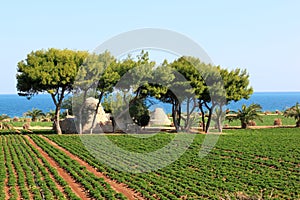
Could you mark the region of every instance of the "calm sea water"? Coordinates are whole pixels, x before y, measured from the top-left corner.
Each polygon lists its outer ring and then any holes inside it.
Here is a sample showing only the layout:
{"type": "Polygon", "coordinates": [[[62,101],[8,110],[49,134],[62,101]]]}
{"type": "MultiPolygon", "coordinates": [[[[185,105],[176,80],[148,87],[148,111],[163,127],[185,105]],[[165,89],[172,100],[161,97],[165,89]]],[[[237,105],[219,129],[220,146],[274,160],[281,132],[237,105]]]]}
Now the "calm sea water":
{"type": "Polygon", "coordinates": [[[55,107],[50,95],[43,94],[37,95],[33,97],[29,100],[25,97],[21,97],[16,94],[10,94],[8,95],[0,95],[0,115],[2,114],[6,114],[11,117],[18,116],[18,117],[22,117],[24,113],[35,108],[42,110],[44,112],[48,112],[51,110],[55,110],[55,107]]]}
{"type": "MultiPolygon", "coordinates": [[[[29,100],[25,97],[21,97],[17,95],[12,94],[10,95],[0,95],[0,114],[6,114],[11,117],[17,116],[20,117],[27,111],[33,108],[41,109],[44,112],[48,112],[55,109],[55,107],[50,96],[46,94],[42,94],[34,96],[33,98],[29,100]]],[[[296,102],[300,102],[300,92],[257,92],[252,95],[250,99],[246,100],[242,100],[238,102],[230,104],[226,107],[232,110],[236,110],[241,107],[242,103],[248,105],[252,103],[257,103],[262,106],[264,111],[272,111],[279,110],[281,111],[296,104],[296,102]]],[[[171,106],[168,104],[158,103],[149,109],[153,109],[156,107],[162,107],[166,113],[171,113],[171,106]]]]}

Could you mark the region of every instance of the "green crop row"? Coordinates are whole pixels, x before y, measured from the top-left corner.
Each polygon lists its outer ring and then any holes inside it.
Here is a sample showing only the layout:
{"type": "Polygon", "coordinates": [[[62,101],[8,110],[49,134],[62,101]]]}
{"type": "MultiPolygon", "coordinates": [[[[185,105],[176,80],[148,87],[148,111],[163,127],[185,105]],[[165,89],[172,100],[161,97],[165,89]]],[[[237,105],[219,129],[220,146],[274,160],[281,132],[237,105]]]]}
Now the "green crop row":
{"type": "MultiPolygon", "coordinates": [[[[52,175],[58,184],[64,189],[64,193],[66,194],[67,198],[67,199],[74,200],[79,200],[80,198],[75,195],[72,191],[68,184],[58,173],[56,169],[50,165],[46,158],[41,155],[39,151],[30,144],[28,140],[24,140],[26,144],[29,148],[27,149],[30,149],[30,154],[35,154],[37,157],[34,159],[40,159],[43,163],[44,166],[48,169],[48,173],[52,175]]],[[[44,173],[46,173],[44,169],[44,173]]],[[[59,194],[56,196],[60,196],[59,194]]]]}
{"type": "MultiPolygon", "coordinates": [[[[5,186],[6,174],[5,159],[4,154],[4,150],[3,146],[2,146],[0,154],[0,199],[5,199],[5,186]]],[[[2,139],[0,136],[0,144],[2,144],[2,139]]]]}
{"type": "MultiPolygon", "coordinates": [[[[111,152],[107,153],[108,144],[104,143],[100,136],[85,136],[84,143],[81,140],[79,136],[67,136],[47,135],[47,137],[87,162],[111,178],[126,184],[131,188],[140,193],[144,198],[151,199],[174,199],[187,198],[191,199],[208,198],[224,198],[229,196],[235,198],[238,193],[252,197],[291,199],[296,199],[300,197],[300,187],[298,183],[300,182],[300,155],[299,151],[300,133],[300,129],[263,129],[261,130],[231,130],[220,136],[218,142],[209,154],[203,158],[198,157],[199,152],[204,139],[205,135],[197,135],[193,142],[182,156],[178,160],[164,168],[155,171],[144,173],[132,173],[121,171],[114,169],[112,163],[117,161],[118,155],[111,152]],[[84,146],[88,144],[88,148],[84,146]]],[[[160,139],[164,145],[166,141],[170,141],[174,136],[167,134],[160,134],[152,139],[147,137],[147,144],[144,142],[138,142],[136,138],[129,135],[122,135],[106,136],[112,141],[124,149],[141,153],[144,151],[146,153],[156,149],[155,147],[160,146],[160,139]]],[[[133,160],[129,157],[124,159],[124,166],[129,163],[146,167],[147,163],[143,158],[139,160],[133,160]]]]}
{"type": "Polygon", "coordinates": [[[68,199],[79,199],[70,189],[65,181],[65,189],[64,194],[58,189],[55,182],[50,176],[49,170],[55,172],[57,176],[53,176],[60,185],[63,186],[58,180],[63,179],[57,174],[56,169],[54,169],[44,158],[42,163],[38,160],[42,158],[38,151],[33,148],[23,136],[15,135],[8,135],[6,136],[1,136],[1,143],[3,150],[4,154],[5,164],[4,170],[8,177],[7,187],[9,188],[9,195],[10,199],[32,199],[36,200],[47,199],[68,199]],[[17,190],[20,190],[19,194],[17,190]]]}
{"type": "Polygon", "coordinates": [[[43,139],[35,135],[31,135],[31,137],[38,146],[39,146],[50,156],[64,169],[79,183],[84,187],[86,192],[93,198],[98,199],[127,199],[121,194],[117,193],[111,188],[109,184],[105,182],[103,178],[99,178],[85,168],[69,157],[63,152],[59,150],[52,146],[43,139]]]}

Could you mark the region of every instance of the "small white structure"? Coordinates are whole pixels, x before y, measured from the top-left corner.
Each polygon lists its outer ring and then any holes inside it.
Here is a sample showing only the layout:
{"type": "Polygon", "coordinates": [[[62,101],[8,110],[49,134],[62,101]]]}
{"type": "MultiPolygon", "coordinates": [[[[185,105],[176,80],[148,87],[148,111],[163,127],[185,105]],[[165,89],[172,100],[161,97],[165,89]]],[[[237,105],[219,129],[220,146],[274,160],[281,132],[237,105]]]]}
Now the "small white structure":
{"type": "MultiPolygon", "coordinates": [[[[85,103],[85,107],[88,112],[87,113],[87,121],[85,125],[84,123],[83,129],[83,133],[88,132],[89,132],[90,128],[91,128],[95,113],[96,107],[99,101],[99,100],[92,97],[90,97],[86,99],[85,103]]],[[[100,103],[98,110],[98,112],[96,116],[96,120],[95,126],[97,126],[97,124],[108,124],[106,123],[110,122],[110,115],[106,113],[105,112],[103,108],[100,103]]]]}
{"type": "Polygon", "coordinates": [[[151,113],[150,118],[150,122],[149,124],[150,126],[155,125],[161,125],[165,126],[165,125],[169,126],[171,125],[171,121],[170,120],[162,108],[154,108],[156,109],[152,112],[151,113]]]}

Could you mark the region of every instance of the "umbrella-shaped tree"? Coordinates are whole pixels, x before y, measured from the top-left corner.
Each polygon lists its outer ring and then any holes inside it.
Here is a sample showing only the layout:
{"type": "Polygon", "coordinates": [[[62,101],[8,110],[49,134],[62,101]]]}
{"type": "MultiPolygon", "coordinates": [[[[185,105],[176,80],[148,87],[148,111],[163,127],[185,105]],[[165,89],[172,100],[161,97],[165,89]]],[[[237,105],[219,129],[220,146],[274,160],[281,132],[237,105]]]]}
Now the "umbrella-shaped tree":
{"type": "Polygon", "coordinates": [[[52,48],[47,50],[39,50],[28,54],[26,59],[19,62],[18,65],[17,82],[17,86],[18,94],[30,98],[35,95],[39,93],[44,93],[46,92],[51,95],[54,104],[56,108],[55,111],[54,126],[57,133],[60,134],[62,133],[59,123],[61,106],[64,98],[67,94],[71,92],[73,88],[73,84],[79,68],[82,64],[88,55],[88,52],[82,51],[75,51],[66,49],[62,50],[52,48]]]}

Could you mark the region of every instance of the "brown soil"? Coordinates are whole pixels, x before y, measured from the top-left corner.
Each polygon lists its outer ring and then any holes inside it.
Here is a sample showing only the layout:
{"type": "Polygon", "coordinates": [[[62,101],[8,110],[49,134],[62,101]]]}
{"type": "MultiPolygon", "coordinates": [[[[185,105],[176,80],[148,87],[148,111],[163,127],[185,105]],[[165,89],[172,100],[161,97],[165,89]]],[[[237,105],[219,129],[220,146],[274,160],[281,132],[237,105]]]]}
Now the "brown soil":
{"type": "Polygon", "coordinates": [[[75,160],[81,165],[85,167],[86,167],[86,169],[94,174],[98,177],[103,178],[106,182],[110,184],[112,189],[114,189],[116,192],[121,193],[129,199],[131,200],[138,199],[144,199],[140,194],[131,189],[130,190],[126,184],[119,183],[115,181],[110,179],[102,173],[98,171],[87,163],[68,151],[49,139],[41,135],[40,136],[53,146],[56,148],[57,148],[67,154],[71,159],[75,160]]]}
{"type": "MultiPolygon", "coordinates": [[[[48,173],[50,177],[53,181],[60,192],[67,198],[67,197],[64,191],[64,188],[60,185],[59,184],[54,177],[50,172],[46,166],[45,167],[45,168],[48,173]]],[[[42,160],[40,159],[38,159],[41,164],[43,164],[42,160]]]]}
{"type": "Polygon", "coordinates": [[[13,166],[13,171],[14,175],[16,178],[16,183],[15,188],[17,193],[18,199],[21,199],[21,194],[20,189],[18,185],[18,180],[19,178],[14,165],[13,166]]]}
{"type": "Polygon", "coordinates": [[[31,144],[40,152],[43,157],[45,157],[52,167],[56,168],[58,173],[69,185],[71,189],[79,198],[84,199],[92,199],[90,198],[89,198],[87,192],[86,194],[83,188],[80,184],[76,183],[76,181],[62,168],[42,149],[36,144],[34,142],[28,135],[24,136],[27,138],[30,143],[31,144]]]}
{"type": "MultiPolygon", "coordinates": [[[[26,179],[25,185],[28,190],[29,194],[29,199],[31,200],[35,199],[33,198],[34,194],[33,196],[31,188],[29,188],[27,180],[26,179]]],[[[26,173],[24,170],[24,174],[26,178],[26,173]]],[[[39,186],[39,188],[40,188],[40,187],[39,186]]]]}
{"type": "Polygon", "coordinates": [[[5,185],[4,192],[5,190],[5,200],[8,200],[10,198],[9,191],[9,187],[7,186],[8,182],[8,174],[6,170],[6,178],[4,183],[5,185]]]}

